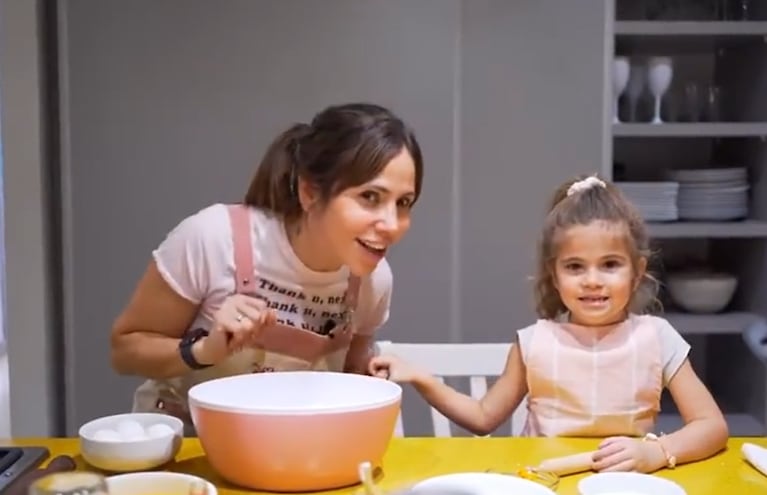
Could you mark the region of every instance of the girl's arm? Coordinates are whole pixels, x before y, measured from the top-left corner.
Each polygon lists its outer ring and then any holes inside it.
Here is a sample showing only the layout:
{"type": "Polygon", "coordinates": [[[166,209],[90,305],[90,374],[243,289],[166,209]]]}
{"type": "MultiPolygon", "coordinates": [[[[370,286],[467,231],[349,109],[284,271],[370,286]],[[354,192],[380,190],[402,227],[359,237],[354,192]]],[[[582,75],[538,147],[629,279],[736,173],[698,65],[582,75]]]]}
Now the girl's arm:
{"type": "Polygon", "coordinates": [[[476,435],[488,435],[510,417],[527,393],[526,373],[519,345],[514,343],[511,347],[503,373],[490,389],[485,396],[477,400],[446,385],[427,373],[415,373],[412,383],[425,400],[447,418],[476,435]]]}
{"type": "Polygon", "coordinates": [[[668,454],[675,457],[678,464],[700,460],[713,455],[725,448],[729,436],[728,427],[721,411],[711,394],[692,368],[689,360],[685,360],[669,383],[668,388],[683,419],[685,426],[670,434],[660,437],[659,441],[668,454]]]}

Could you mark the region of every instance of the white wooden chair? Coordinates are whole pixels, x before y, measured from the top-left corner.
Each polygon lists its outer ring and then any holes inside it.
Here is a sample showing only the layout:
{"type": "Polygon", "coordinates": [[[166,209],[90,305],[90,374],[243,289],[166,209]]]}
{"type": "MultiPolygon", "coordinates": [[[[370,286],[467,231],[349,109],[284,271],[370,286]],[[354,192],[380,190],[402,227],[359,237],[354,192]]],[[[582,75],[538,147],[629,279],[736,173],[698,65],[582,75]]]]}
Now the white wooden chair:
{"type": "MultiPolygon", "coordinates": [[[[502,374],[512,343],[397,343],[389,341],[378,341],[376,344],[380,353],[394,354],[405,360],[415,363],[428,370],[444,383],[444,377],[470,377],[470,395],[477,400],[487,393],[487,377],[496,377],[502,374]]],[[[431,408],[431,413],[435,437],[451,437],[450,421],[434,408],[431,408]]],[[[511,436],[519,435],[524,425],[527,410],[525,397],[511,417],[511,436]]],[[[401,412],[395,430],[395,436],[404,436],[401,412]]]]}

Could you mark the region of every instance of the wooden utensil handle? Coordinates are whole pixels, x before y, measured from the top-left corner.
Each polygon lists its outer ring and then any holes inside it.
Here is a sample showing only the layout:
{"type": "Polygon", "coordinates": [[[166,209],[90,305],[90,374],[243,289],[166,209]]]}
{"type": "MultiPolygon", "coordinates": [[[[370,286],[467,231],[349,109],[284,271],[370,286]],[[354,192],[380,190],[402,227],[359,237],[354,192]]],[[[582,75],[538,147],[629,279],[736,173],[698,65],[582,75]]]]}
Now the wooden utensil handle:
{"type": "Polygon", "coordinates": [[[590,470],[593,462],[592,458],[593,452],[582,453],[545,460],[538,467],[539,469],[553,472],[560,476],[582,472],[590,470]]]}

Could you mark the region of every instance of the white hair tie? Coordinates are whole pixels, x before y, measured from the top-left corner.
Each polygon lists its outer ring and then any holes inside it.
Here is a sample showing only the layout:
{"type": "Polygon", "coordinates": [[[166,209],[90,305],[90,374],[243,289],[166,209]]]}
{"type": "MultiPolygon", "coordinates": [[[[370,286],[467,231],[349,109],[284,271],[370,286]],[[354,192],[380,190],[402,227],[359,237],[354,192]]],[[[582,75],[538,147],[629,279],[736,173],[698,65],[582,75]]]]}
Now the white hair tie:
{"type": "Polygon", "coordinates": [[[590,176],[586,178],[575,182],[568,188],[567,192],[567,196],[571,196],[573,194],[578,192],[582,192],[598,186],[599,187],[606,188],[606,183],[597,177],[595,176],[590,176]]]}

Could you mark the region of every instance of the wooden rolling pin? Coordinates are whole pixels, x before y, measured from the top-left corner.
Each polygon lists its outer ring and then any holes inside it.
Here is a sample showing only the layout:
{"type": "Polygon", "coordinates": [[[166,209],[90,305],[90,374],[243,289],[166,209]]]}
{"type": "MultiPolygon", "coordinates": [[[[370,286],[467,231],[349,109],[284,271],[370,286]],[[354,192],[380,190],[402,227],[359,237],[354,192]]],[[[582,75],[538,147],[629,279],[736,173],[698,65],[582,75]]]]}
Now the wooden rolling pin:
{"type": "Polygon", "coordinates": [[[585,452],[577,454],[544,460],[537,468],[544,471],[549,471],[561,476],[583,472],[590,470],[593,462],[592,457],[595,452],[585,452]]]}

